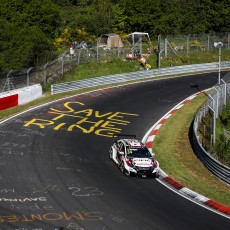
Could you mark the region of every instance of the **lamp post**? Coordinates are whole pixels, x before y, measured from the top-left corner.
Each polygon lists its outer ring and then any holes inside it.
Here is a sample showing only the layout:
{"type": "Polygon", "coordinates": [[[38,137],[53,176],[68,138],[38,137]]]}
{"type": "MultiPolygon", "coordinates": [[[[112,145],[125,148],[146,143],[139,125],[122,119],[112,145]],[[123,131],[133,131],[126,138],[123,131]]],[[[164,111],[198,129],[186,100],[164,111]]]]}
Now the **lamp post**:
{"type": "Polygon", "coordinates": [[[215,47],[219,49],[219,63],[218,67],[219,65],[218,79],[218,83],[220,86],[220,71],[221,57],[221,48],[223,47],[223,43],[221,42],[216,42],[214,43],[214,47],[215,47]]]}

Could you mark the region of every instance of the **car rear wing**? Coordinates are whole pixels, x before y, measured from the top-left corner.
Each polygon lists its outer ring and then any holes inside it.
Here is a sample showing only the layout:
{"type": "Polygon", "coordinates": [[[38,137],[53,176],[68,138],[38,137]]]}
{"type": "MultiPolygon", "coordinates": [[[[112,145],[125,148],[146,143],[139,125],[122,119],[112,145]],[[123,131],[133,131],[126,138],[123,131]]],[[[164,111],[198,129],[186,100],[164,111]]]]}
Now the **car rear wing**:
{"type": "Polygon", "coordinates": [[[125,138],[123,137],[127,137],[131,138],[136,139],[136,135],[130,134],[113,134],[113,137],[118,137],[116,138],[121,139],[122,137],[125,138]]]}

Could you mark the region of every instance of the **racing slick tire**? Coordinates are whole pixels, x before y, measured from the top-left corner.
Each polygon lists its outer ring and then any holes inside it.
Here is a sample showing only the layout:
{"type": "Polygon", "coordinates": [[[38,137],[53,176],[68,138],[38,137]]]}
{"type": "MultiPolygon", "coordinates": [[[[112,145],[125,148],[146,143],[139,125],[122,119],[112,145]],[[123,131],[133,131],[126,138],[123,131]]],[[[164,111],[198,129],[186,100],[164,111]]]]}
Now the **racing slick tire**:
{"type": "Polygon", "coordinates": [[[130,174],[126,168],[125,170],[124,163],[123,161],[120,166],[121,172],[126,176],[130,176],[130,174]]]}
{"type": "Polygon", "coordinates": [[[109,155],[110,159],[113,159],[113,150],[112,146],[109,150],[109,155]]]}

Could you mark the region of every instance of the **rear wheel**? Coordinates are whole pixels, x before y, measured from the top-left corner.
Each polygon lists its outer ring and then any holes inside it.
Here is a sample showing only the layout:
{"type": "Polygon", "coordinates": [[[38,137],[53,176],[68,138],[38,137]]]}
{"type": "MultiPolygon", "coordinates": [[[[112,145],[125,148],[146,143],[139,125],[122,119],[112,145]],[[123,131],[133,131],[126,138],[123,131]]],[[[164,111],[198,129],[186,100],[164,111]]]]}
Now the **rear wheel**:
{"type": "Polygon", "coordinates": [[[109,156],[112,160],[113,156],[113,151],[112,146],[109,151],[109,156]]]}

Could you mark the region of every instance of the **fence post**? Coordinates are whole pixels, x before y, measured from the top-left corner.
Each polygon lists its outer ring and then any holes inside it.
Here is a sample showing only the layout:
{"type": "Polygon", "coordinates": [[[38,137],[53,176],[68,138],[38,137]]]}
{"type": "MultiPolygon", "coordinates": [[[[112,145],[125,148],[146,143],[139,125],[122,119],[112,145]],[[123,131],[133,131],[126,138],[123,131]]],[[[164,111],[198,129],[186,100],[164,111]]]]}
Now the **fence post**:
{"type": "Polygon", "coordinates": [[[12,71],[11,69],[10,71],[7,75],[6,80],[6,82],[3,88],[2,92],[4,92],[6,85],[9,92],[11,89],[10,88],[10,84],[14,90],[14,87],[12,83],[9,78],[10,75],[12,71]]]}
{"type": "Polygon", "coordinates": [[[212,99],[213,103],[213,108],[211,108],[215,110],[215,100],[212,96],[208,94],[208,98],[209,97],[212,99]]]}
{"type": "Polygon", "coordinates": [[[216,107],[216,119],[218,117],[219,113],[219,92],[215,86],[213,87],[216,91],[217,92],[216,96],[217,94],[216,107]]]}
{"type": "Polygon", "coordinates": [[[230,33],[228,33],[228,45],[227,46],[229,50],[230,48],[230,33]]]}
{"type": "Polygon", "coordinates": [[[216,117],[215,110],[209,106],[208,106],[211,111],[213,112],[212,125],[213,131],[212,129],[213,135],[213,144],[215,144],[216,140],[216,117]]]}
{"type": "Polygon", "coordinates": [[[208,34],[208,40],[207,49],[209,52],[210,42],[210,34],[208,34]]]}
{"type": "Polygon", "coordinates": [[[227,101],[227,84],[222,78],[221,80],[224,84],[224,105],[226,105],[227,101]]]}
{"type": "Polygon", "coordinates": [[[53,95],[53,85],[51,85],[51,95],[53,95]]]}
{"type": "Polygon", "coordinates": [[[48,63],[44,65],[44,79],[43,80],[45,86],[47,82],[47,69],[46,69],[48,65],[48,63]]]}
{"type": "Polygon", "coordinates": [[[187,56],[189,53],[189,36],[191,35],[188,35],[187,38],[187,56]]]}
{"type": "Polygon", "coordinates": [[[29,73],[33,67],[30,67],[27,71],[27,86],[31,85],[30,84],[29,73]]]}
{"type": "Polygon", "coordinates": [[[99,57],[99,43],[98,45],[99,41],[97,38],[97,61],[99,57]]]}
{"type": "Polygon", "coordinates": [[[77,64],[81,63],[80,62],[81,49],[79,49],[78,54],[77,60],[77,64]]]}
{"type": "Polygon", "coordinates": [[[167,50],[168,42],[167,35],[165,38],[165,56],[166,58],[168,54],[167,50]]]}
{"type": "Polygon", "coordinates": [[[157,68],[160,69],[161,63],[161,59],[160,61],[161,57],[160,59],[161,53],[161,35],[158,35],[158,46],[157,61],[157,68]]]}
{"type": "Polygon", "coordinates": [[[120,58],[121,47],[118,47],[118,58],[120,58]]]}
{"type": "Polygon", "coordinates": [[[64,55],[62,55],[61,60],[61,66],[62,78],[64,74],[64,55]]]}

